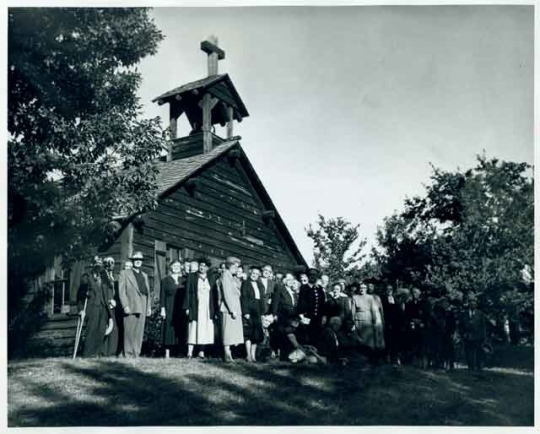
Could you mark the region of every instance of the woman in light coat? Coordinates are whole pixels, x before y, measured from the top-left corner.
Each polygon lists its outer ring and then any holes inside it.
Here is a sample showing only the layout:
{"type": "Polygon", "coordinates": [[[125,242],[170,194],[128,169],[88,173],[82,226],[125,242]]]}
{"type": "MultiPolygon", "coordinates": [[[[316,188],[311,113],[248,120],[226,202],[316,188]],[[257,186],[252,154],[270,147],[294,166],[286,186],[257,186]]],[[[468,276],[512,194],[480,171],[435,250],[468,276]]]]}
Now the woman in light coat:
{"type": "Polygon", "coordinates": [[[220,294],[220,304],[219,308],[222,318],[222,337],[224,349],[224,362],[232,362],[231,346],[234,345],[244,344],[241,304],[240,302],[241,292],[234,277],[237,273],[240,262],[240,260],[234,257],[229,257],[226,261],[226,268],[222,273],[218,286],[220,294]]]}
{"type": "Polygon", "coordinates": [[[373,358],[373,353],[376,346],[376,333],[377,321],[380,321],[380,317],[378,313],[377,307],[372,296],[367,293],[367,286],[365,283],[361,283],[357,293],[353,295],[353,315],[357,332],[361,340],[364,347],[367,351],[370,357],[373,358]]]}

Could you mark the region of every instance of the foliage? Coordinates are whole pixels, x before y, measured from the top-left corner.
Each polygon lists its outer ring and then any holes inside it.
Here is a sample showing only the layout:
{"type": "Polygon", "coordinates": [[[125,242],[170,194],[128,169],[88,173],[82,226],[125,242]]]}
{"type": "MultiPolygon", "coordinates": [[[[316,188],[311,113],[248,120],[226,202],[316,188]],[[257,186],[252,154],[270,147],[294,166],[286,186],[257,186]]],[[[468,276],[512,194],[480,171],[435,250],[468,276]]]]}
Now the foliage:
{"type": "Polygon", "coordinates": [[[447,294],[455,298],[461,298],[464,293],[474,293],[492,317],[508,312],[531,314],[533,309],[532,284],[523,282],[522,271],[528,267],[534,280],[534,187],[532,177],[528,175],[529,165],[479,157],[476,168],[462,172],[449,172],[434,168],[430,184],[426,188],[426,195],[406,200],[404,212],[387,218],[377,232],[378,247],[371,256],[379,263],[386,279],[421,287],[433,295],[447,294]]]}
{"type": "Polygon", "coordinates": [[[313,265],[329,276],[331,280],[345,277],[357,270],[360,262],[363,257],[362,252],[367,240],[360,238],[359,229],[360,225],[354,225],[341,217],[327,219],[319,213],[317,222],[315,226],[310,224],[306,230],[307,235],[311,238],[314,244],[314,256],[313,265]]]}
{"type": "Polygon", "coordinates": [[[54,255],[74,260],[84,256],[114,229],[108,224],[114,215],[141,211],[155,205],[155,186],[156,172],[151,163],[163,148],[163,136],[158,119],[140,119],[141,106],[136,95],[141,79],[136,67],[141,58],[155,53],[162,36],[144,9],[88,8],[13,8],[9,10],[8,43],[8,163],[9,167],[8,232],[10,277],[17,275],[31,276],[40,273],[54,255]]]}
{"type": "Polygon", "coordinates": [[[50,287],[46,286],[40,291],[34,295],[25,308],[17,310],[10,319],[8,326],[8,357],[27,357],[31,355],[35,348],[28,345],[29,340],[40,328],[47,320],[48,316],[44,309],[44,305],[50,302],[52,291],[50,287]]]}

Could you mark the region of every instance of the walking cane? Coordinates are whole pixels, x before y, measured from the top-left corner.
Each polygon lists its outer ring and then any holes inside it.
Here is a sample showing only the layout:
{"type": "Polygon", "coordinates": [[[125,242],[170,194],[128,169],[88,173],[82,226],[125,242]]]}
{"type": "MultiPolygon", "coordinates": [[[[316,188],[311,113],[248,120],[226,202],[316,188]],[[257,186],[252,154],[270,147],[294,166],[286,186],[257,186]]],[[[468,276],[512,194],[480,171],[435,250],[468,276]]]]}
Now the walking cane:
{"type": "Polygon", "coordinates": [[[76,357],[77,352],[83,327],[88,298],[86,296],[83,309],[81,315],[79,315],[78,319],[76,335],[75,344],[73,355],[73,359],[77,358],[76,357]]]}

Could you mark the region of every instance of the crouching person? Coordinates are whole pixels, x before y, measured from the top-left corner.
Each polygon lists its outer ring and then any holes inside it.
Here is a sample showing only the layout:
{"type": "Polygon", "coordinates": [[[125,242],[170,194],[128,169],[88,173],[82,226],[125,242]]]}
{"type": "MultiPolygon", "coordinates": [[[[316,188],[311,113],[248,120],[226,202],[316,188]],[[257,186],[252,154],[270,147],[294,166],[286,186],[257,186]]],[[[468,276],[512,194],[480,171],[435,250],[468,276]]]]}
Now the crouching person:
{"type": "Polygon", "coordinates": [[[344,320],[341,329],[337,332],[337,336],[340,348],[340,353],[342,357],[346,358],[348,362],[359,361],[357,362],[367,363],[368,359],[365,353],[363,344],[356,330],[355,321],[349,318],[344,320]]]}
{"type": "Polygon", "coordinates": [[[264,339],[257,347],[257,351],[256,358],[258,361],[265,362],[272,358],[275,358],[275,354],[272,345],[272,337],[271,335],[272,331],[272,327],[274,324],[274,319],[272,315],[262,315],[261,319],[264,339]]]}
{"type": "Polygon", "coordinates": [[[324,328],[317,344],[317,348],[320,355],[326,358],[329,363],[336,363],[345,364],[349,361],[341,355],[341,345],[338,338],[338,332],[342,326],[342,321],[340,317],[336,316],[337,317],[332,317],[324,328]]]}
{"type": "Polygon", "coordinates": [[[280,360],[295,363],[305,362],[314,364],[319,363],[324,364],[327,362],[325,358],[319,355],[315,347],[307,345],[301,345],[296,337],[299,330],[300,321],[300,317],[295,314],[291,314],[280,326],[279,332],[280,334],[280,360]]]}

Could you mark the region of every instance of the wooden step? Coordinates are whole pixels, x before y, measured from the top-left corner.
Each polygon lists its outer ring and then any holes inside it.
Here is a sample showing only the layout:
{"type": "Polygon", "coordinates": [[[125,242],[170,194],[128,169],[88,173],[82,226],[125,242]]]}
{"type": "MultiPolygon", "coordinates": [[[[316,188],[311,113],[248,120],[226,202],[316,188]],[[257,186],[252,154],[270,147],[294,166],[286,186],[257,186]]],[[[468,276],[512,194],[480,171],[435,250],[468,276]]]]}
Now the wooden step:
{"type": "Polygon", "coordinates": [[[47,321],[41,329],[41,331],[48,330],[72,329],[76,329],[78,321],[78,317],[68,317],[68,318],[60,320],[47,321]]]}
{"type": "MultiPolygon", "coordinates": [[[[50,317],[37,333],[32,336],[27,343],[27,352],[30,357],[66,357],[71,356],[73,352],[78,321],[78,315],[57,314],[50,317]]],[[[85,335],[85,327],[83,327],[81,338],[81,348],[85,335]]]]}

